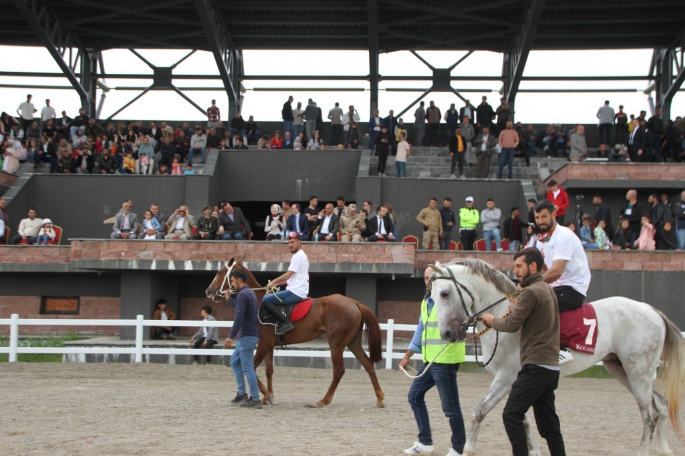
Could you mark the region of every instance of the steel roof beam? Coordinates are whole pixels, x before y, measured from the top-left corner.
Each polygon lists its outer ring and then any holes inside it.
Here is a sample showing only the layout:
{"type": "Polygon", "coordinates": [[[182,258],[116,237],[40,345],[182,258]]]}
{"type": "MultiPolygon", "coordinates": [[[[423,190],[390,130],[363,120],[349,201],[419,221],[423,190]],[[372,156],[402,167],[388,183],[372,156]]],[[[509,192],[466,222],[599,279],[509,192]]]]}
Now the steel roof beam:
{"type": "Polygon", "coordinates": [[[526,7],[521,23],[510,48],[509,52],[503,54],[503,70],[502,74],[504,81],[504,97],[513,110],[515,100],[523,74],[526,62],[534,41],[537,29],[541,19],[545,3],[545,0],[529,0],[526,7]]]}
{"type": "Polygon", "coordinates": [[[86,111],[86,115],[95,116],[95,104],[94,83],[83,79],[93,70],[89,65],[87,69],[82,65],[86,61],[90,64],[89,52],[76,35],[72,33],[66,25],[61,22],[51,9],[44,5],[38,0],[13,0],[13,2],[40,41],[47,49],[81,99],[82,106],[86,111]],[[82,62],[81,75],[81,80],[76,76],[78,62],[82,62]],[[78,49],[77,54],[73,55],[72,48],[78,49]],[[68,52],[70,61],[64,59],[68,52]]]}
{"type": "Polygon", "coordinates": [[[240,112],[242,103],[240,92],[240,76],[243,72],[242,52],[237,50],[233,42],[219,10],[214,0],[194,0],[210,49],[213,54],[223,83],[229,99],[229,118],[232,118],[235,112],[240,112]]]}
{"type": "Polygon", "coordinates": [[[671,43],[669,47],[658,51],[655,55],[655,64],[653,68],[657,72],[656,76],[657,82],[657,107],[661,107],[662,111],[662,117],[665,121],[670,119],[670,111],[673,98],[685,81],[685,27],[671,43]]]}
{"type": "Polygon", "coordinates": [[[379,59],[378,36],[378,4],[377,0],[367,0],[367,16],[368,38],[369,75],[370,89],[370,116],[374,117],[374,111],[378,109],[379,73],[379,59]]]}

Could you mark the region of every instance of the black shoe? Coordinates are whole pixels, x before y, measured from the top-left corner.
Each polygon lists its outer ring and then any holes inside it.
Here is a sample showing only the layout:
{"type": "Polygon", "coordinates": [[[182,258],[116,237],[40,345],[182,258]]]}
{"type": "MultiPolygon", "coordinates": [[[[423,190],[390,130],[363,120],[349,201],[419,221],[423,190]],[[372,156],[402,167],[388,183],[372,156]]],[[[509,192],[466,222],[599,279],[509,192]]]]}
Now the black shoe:
{"type": "Polygon", "coordinates": [[[240,404],[240,407],[247,408],[262,409],[262,406],[260,402],[256,402],[251,399],[248,399],[248,400],[240,404]]]}
{"type": "Polygon", "coordinates": [[[296,328],[295,327],[294,325],[290,320],[286,320],[278,325],[276,332],[276,334],[281,335],[286,333],[296,328]]]}
{"type": "Polygon", "coordinates": [[[248,395],[247,393],[242,395],[241,396],[238,392],[236,396],[231,402],[231,404],[241,404],[249,400],[250,400],[248,395]]]}

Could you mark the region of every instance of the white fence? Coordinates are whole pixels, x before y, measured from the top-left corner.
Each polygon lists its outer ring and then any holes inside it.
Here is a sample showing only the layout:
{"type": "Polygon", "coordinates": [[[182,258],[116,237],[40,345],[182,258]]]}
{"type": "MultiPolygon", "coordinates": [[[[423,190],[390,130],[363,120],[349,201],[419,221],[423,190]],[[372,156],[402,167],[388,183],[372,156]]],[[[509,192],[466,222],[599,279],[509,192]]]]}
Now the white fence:
{"type": "MultiPolygon", "coordinates": [[[[0,319],[0,326],[10,325],[9,347],[0,347],[0,353],[9,353],[9,362],[17,362],[17,354],[127,354],[134,355],[135,362],[143,362],[143,355],[229,355],[233,354],[233,349],[195,349],[191,350],[183,348],[155,348],[145,347],[143,343],[145,327],[160,326],[160,320],[145,320],[141,314],[134,320],[92,319],[29,319],[19,318],[19,314],[12,314],[10,319],[0,319]],[[132,326],[136,328],[134,347],[20,347],[18,343],[20,326],[38,326],[132,326]]],[[[393,353],[394,331],[414,331],[417,325],[395,324],[391,318],[387,324],[380,324],[381,330],[387,330],[386,346],[383,355],[386,369],[392,369],[392,359],[403,359],[404,353],[393,353]]],[[[287,350],[279,350],[274,353],[276,357],[301,357],[330,358],[330,351],[316,350],[303,350],[291,348],[287,350]]],[[[232,321],[194,321],[174,320],[173,327],[197,327],[201,326],[225,328],[234,326],[232,321]]],[[[354,358],[353,354],[346,350],[343,355],[346,358],[354,358]]],[[[475,356],[466,356],[466,362],[475,362],[475,356]]],[[[421,354],[415,354],[412,359],[421,359],[421,354]]]]}
{"type": "MultiPolygon", "coordinates": [[[[184,348],[150,348],[143,345],[145,327],[160,326],[160,320],[145,320],[143,315],[138,315],[136,320],[88,319],[20,319],[18,314],[12,314],[10,319],[0,319],[0,326],[10,325],[9,347],[0,347],[0,353],[9,353],[9,362],[17,362],[17,354],[133,354],[135,362],[143,362],[143,355],[229,355],[233,354],[233,349],[193,349],[192,352],[184,348]],[[19,328],[26,325],[39,326],[130,326],[136,327],[134,347],[20,347],[18,343],[19,333],[19,328]]],[[[415,331],[417,325],[395,324],[393,319],[389,319],[387,324],[380,324],[380,328],[387,331],[385,350],[383,354],[386,369],[392,369],[392,359],[403,359],[405,353],[394,353],[393,348],[395,331],[415,331]]],[[[275,351],[275,357],[301,357],[330,358],[330,351],[289,349],[275,351]]],[[[232,321],[194,321],[174,320],[173,327],[197,327],[201,326],[225,328],[234,326],[232,321]]],[[[345,351],[343,355],[346,358],[355,358],[351,352],[345,351]]],[[[466,362],[475,362],[475,356],[467,355],[466,362]]],[[[421,360],[421,354],[414,354],[412,359],[421,360]]],[[[681,333],[685,338],[685,332],[681,333]]]]}

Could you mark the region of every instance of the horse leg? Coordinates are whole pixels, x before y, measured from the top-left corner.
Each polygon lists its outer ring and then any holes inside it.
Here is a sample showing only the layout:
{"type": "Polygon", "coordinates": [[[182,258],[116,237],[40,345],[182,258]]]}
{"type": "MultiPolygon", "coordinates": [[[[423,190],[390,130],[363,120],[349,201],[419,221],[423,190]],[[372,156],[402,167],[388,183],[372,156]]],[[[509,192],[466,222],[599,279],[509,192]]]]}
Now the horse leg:
{"type": "Polygon", "coordinates": [[[336,346],[337,347],[330,346],[331,352],[331,356],[333,367],[333,380],[324,398],[315,404],[319,407],[323,407],[330,404],[337,387],[345,372],[345,369],[343,356],[344,346],[340,347],[336,346]]]}
{"type": "Polygon", "coordinates": [[[352,340],[347,346],[350,351],[354,354],[356,358],[362,365],[371,379],[377,399],[377,407],[384,408],[384,393],[381,388],[375,371],[375,367],[363,349],[361,341],[362,337],[362,330],[361,327],[352,340]]]}
{"type": "Polygon", "coordinates": [[[656,451],[658,456],[674,456],[674,453],[670,449],[667,442],[666,435],[668,427],[668,401],[664,396],[655,390],[653,392],[653,404],[657,412],[656,426],[653,439],[656,451]]]}
{"type": "Polygon", "coordinates": [[[647,368],[645,373],[632,372],[637,369],[631,365],[628,371],[618,358],[602,360],[606,370],[610,373],[634,395],[641,413],[643,425],[643,433],[638,453],[638,456],[648,456],[650,441],[655,431],[657,423],[657,409],[652,409],[653,394],[652,381],[653,370],[647,368]]]}
{"type": "MultiPolygon", "coordinates": [[[[267,356],[268,350],[264,348],[259,344],[258,344],[256,352],[253,360],[255,371],[256,372],[258,367],[265,358],[267,356]]],[[[266,396],[267,394],[267,388],[257,376],[258,385],[260,392],[266,396]]]]}
{"type": "Polygon", "coordinates": [[[263,405],[267,403],[274,405],[273,379],[274,365],[274,352],[273,347],[267,352],[265,360],[266,367],[267,385],[267,391],[262,401],[263,405]]]}
{"type": "Polygon", "coordinates": [[[494,380],[483,398],[477,406],[473,415],[471,428],[464,450],[464,455],[472,455],[476,454],[476,449],[477,441],[480,425],[487,415],[502,399],[508,395],[515,378],[516,372],[512,375],[506,371],[506,367],[504,367],[496,373],[494,380]]]}
{"type": "Polygon", "coordinates": [[[529,456],[539,456],[542,454],[540,448],[534,435],[535,423],[532,410],[529,410],[525,415],[524,422],[524,426],[526,433],[528,446],[529,456]]]}

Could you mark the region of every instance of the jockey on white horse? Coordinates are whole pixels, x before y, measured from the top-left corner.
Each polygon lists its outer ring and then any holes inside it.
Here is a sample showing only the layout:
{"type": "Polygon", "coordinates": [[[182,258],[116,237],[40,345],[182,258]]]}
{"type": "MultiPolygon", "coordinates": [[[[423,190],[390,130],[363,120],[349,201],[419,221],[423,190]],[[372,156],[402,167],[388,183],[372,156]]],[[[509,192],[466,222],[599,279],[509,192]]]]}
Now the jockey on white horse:
{"type": "MultiPolygon", "coordinates": [[[[558,299],[559,314],[583,307],[591,279],[591,275],[586,255],[580,240],[576,234],[568,228],[562,226],[557,223],[554,203],[547,200],[541,200],[536,205],[534,209],[536,223],[539,233],[537,237],[537,246],[542,253],[545,264],[543,271],[543,280],[551,286],[558,299]]],[[[570,351],[562,348],[559,352],[559,363],[563,364],[574,359],[570,351]]]]}

